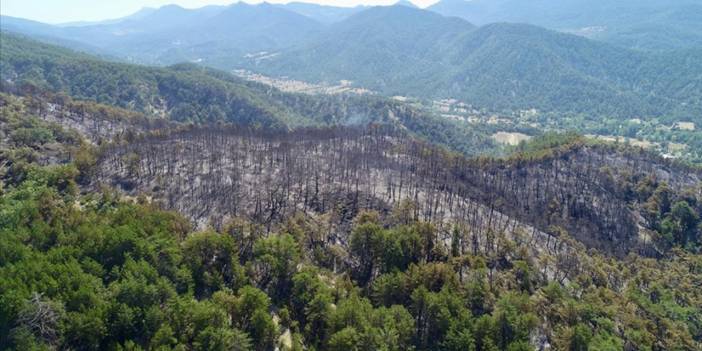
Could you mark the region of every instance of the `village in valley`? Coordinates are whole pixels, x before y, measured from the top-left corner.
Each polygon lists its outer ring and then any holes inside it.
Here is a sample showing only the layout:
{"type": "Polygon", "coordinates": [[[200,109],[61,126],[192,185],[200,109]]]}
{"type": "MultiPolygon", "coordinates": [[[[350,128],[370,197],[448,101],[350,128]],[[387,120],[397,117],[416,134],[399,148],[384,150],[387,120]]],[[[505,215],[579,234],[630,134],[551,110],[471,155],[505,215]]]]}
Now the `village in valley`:
{"type": "MultiPolygon", "coordinates": [[[[625,144],[656,151],[666,158],[689,160],[699,160],[702,156],[699,149],[690,146],[688,140],[694,140],[698,137],[702,138],[700,126],[690,121],[670,121],[658,118],[634,118],[623,121],[615,118],[599,120],[576,115],[567,115],[543,112],[533,108],[514,111],[493,111],[475,106],[467,102],[452,98],[429,100],[406,96],[396,95],[392,99],[433,113],[443,118],[483,127],[488,130],[492,139],[505,148],[515,147],[546,131],[558,131],[575,130],[592,139],[625,144]]],[[[353,81],[347,80],[332,82],[313,83],[284,77],[272,77],[241,69],[232,71],[236,76],[251,81],[274,87],[286,92],[315,95],[324,94],[335,95],[339,94],[374,95],[379,93],[356,85],[353,81]]]]}

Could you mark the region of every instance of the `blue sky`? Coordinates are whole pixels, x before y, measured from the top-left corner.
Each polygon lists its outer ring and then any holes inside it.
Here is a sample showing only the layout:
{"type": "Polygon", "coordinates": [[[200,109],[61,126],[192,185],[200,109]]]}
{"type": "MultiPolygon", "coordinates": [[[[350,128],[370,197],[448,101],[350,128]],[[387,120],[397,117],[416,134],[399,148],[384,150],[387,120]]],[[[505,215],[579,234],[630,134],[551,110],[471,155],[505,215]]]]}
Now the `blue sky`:
{"type": "MultiPolygon", "coordinates": [[[[237,0],[0,0],[0,13],[4,15],[25,18],[48,23],[61,23],[77,21],[93,21],[123,17],[135,12],[144,7],[158,7],[169,4],[177,4],[187,8],[195,8],[213,4],[220,5],[231,4],[237,0]]],[[[338,6],[352,6],[361,4],[368,5],[389,5],[397,0],[296,0],[338,6]]],[[[420,7],[426,7],[437,0],[410,0],[420,7]]],[[[291,0],[267,0],[273,3],[285,3],[291,0]]],[[[248,0],[245,2],[256,3],[262,1],[248,0]]]]}

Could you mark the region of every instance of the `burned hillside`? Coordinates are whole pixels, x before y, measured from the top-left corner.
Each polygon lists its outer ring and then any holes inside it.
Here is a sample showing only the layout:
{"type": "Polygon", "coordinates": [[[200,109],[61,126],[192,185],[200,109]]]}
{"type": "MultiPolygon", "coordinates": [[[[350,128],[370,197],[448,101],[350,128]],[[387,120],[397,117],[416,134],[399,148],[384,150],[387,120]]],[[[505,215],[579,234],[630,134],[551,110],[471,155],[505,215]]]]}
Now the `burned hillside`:
{"type": "Polygon", "coordinates": [[[96,182],[113,185],[132,195],[143,194],[167,208],[180,211],[200,226],[212,225],[218,227],[234,218],[243,217],[269,227],[296,212],[311,214],[331,213],[340,231],[362,209],[375,209],[387,214],[400,204],[409,204],[414,218],[436,224],[447,233],[453,224],[462,224],[473,234],[473,245],[488,245],[488,233],[509,232],[519,227],[556,236],[568,233],[588,246],[621,256],[633,250],[654,254],[665,249],[651,232],[656,223],[644,213],[644,205],[653,194],[647,194],[642,184],[669,189],[669,202],[687,195],[699,199],[700,171],[672,163],[645,152],[585,142],[577,139],[538,154],[518,155],[508,159],[468,159],[379,127],[364,129],[335,128],[323,129],[305,129],[292,132],[259,132],[238,128],[198,128],[139,139],[134,142],[111,145],[104,150],[96,182]]]}

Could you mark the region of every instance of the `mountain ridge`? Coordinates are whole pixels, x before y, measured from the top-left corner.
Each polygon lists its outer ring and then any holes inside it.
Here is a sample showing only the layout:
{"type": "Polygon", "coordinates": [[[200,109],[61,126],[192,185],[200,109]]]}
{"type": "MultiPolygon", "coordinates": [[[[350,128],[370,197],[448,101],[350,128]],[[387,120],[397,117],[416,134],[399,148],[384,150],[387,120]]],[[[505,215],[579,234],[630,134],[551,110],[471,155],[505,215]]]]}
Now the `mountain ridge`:
{"type": "MultiPolygon", "coordinates": [[[[476,28],[463,20],[438,16],[430,12],[396,6],[366,10],[330,27],[321,38],[313,38],[305,45],[250,66],[252,70],[259,70],[270,75],[287,75],[300,80],[323,81],[353,80],[362,86],[392,95],[408,95],[427,98],[457,98],[477,106],[488,107],[494,110],[535,108],[546,111],[618,115],[623,117],[654,116],[680,109],[682,103],[688,103],[687,113],[700,112],[702,108],[694,97],[696,93],[689,92],[684,97],[663,88],[673,80],[664,75],[652,76],[655,72],[646,68],[666,55],[675,60],[681,60],[677,54],[647,54],[525,24],[498,23],[476,28]]],[[[700,86],[700,64],[686,64],[670,67],[676,80],[696,89],[700,86]]],[[[684,56],[694,57],[691,52],[684,56]]]]}
{"type": "Polygon", "coordinates": [[[594,1],[572,0],[563,1],[545,0],[524,1],[512,0],[441,0],[426,9],[445,15],[460,17],[480,25],[497,22],[510,22],[527,23],[561,31],[573,32],[588,37],[635,49],[652,50],[666,50],[699,47],[702,43],[702,6],[697,2],[684,0],[674,3],[659,0],[639,1],[618,1],[614,2],[599,0],[594,1]]]}
{"type": "MultiPolygon", "coordinates": [[[[345,19],[332,23],[323,23],[279,5],[264,4],[260,5],[235,4],[227,7],[215,7],[192,10],[164,7],[161,14],[173,12],[207,19],[194,21],[175,30],[156,30],[119,36],[109,32],[122,30],[119,24],[113,25],[53,29],[36,23],[24,23],[29,34],[40,33],[43,39],[78,35],[82,43],[97,40],[103,43],[100,48],[91,48],[90,53],[102,50],[131,62],[165,65],[187,62],[228,70],[244,68],[259,73],[311,82],[336,82],[346,80],[389,96],[399,95],[425,99],[457,99],[477,108],[507,114],[532,109],[544,114],[565,114],[587,118],[646,119],[658,118],[689,120],[702,112],[702,65],[695,62],[696,48],[670,52],[645,52],[525,24],[498,23],[477,27],[457,17],[444,17],[436,13],[400,5],[368,8],[352,8],[345,19]]],[[[123,26],[138,32],[140,27],[131,21],[123,26]]],[[[77,46],[84,45],[68,40],[64,45],[77,46]]],[[[311,6],[316,11],[337,9],[311,6]]]]}

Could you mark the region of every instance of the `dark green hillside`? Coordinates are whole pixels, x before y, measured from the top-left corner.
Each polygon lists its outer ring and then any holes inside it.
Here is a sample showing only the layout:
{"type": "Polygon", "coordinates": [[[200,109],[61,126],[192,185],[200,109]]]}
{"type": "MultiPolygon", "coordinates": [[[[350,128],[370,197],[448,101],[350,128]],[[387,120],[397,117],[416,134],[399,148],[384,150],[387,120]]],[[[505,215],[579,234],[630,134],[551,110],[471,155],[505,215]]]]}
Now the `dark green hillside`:
{"type": "Polygon", "coordinates": [[[595,39],[605,40],[617,45],[646,50],[676,50],[702,47],[702,4],[682,1],[680,3],[674,2],[664,2],[664,6],[673,6],[673,8],[662,8],[642,16],[638,17],[639,21],[635,19],[631,23],[593,37],[595,39]]]}
{"type": "Polygon", "coordinates": [[[457,98],[477,106],[499,111],[536,108],[540,111],[587,115],[593,117],[620,117],[681,116],[699,114],[702,110],[699,99],[702,94],[702,63],[690,52],[645,54],[574,36],[527,25],[501,23],[476,28],[456,18],[441,17],[432,13],[403,6],[371,8],[333,26],[320,38],[313,39],[305,46],[276,56],[268,60],[251,63],[252,68],[266,73],[316,81],[350,79],[360,85],[389,94],[410,95],[425,98],[457,98]]]}
{"type": "Polygon", "coordinates": [[[158,115],[168,115],[172,120],[202,122],[224,120],[246,124],[257,123],[264,126],[283,126],[281,114],[239,83],[225,82],[194,72],[181,72],[176,69],[153,68],[101,61],[89,56],[14,36],[2,34],[1,62],[3,90],[21,90],[28,86],[63,92],[78,99],[84,99],[158,115]]]}
{"type": "Polygon", "coordinates": [[[489,106],[495,109],[516,109],[534,107],[540,110],[585,113],[592,115],[646,116],[666,113],[672,107],[659,97],[646,95],[646,87],[642,86],[637,68],[646,62],[647,58],[640,54],[593,42],[579,37],[557,33],[531,26],[514,24],[495,24],[482,27],[462,37],[457,45],[450,62],[453,69],[441,86],[455,88],[444,93],[448,95],[460,96],[481,106],[489,106]]]}
{"type": "Polygon", "coordinates": [[[342,22],[331,27],[318,38],[311,39],[309,43],[272,59],[261,62],[252,68],[316,81],[348,79],[357,81],[361,85],[386,92],[392,92],[422,87],[414,78],[435,75],[444,55],[441,49],[450,49],[458,36],[475,28],[467,22],[457,19],[448,19],[438,15],[403,6],[375,7],[359,13],[342,22]]]}

